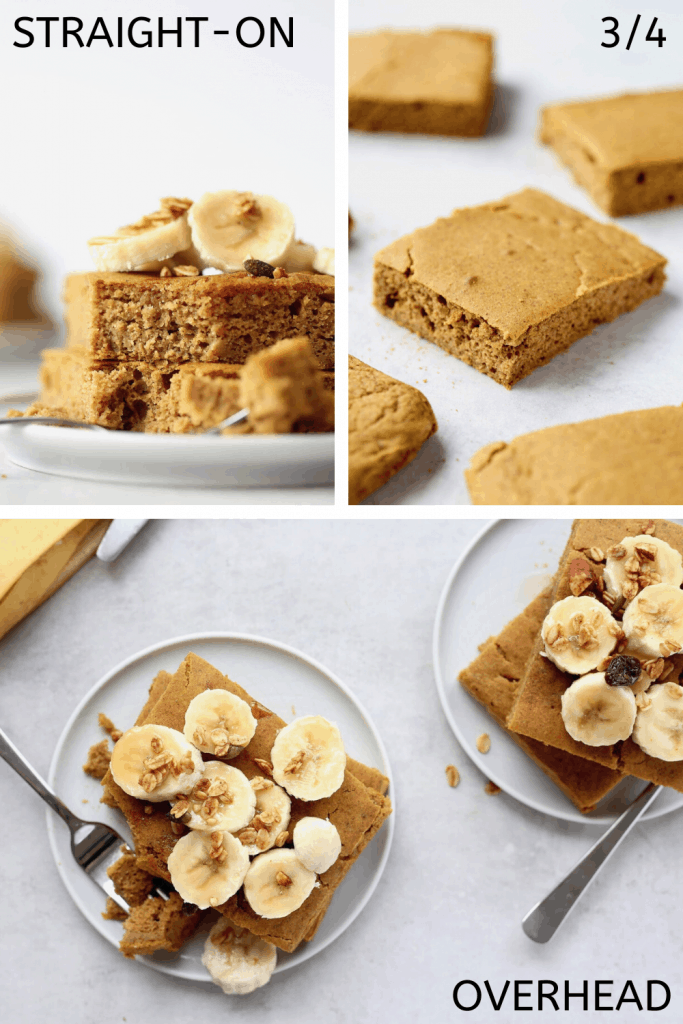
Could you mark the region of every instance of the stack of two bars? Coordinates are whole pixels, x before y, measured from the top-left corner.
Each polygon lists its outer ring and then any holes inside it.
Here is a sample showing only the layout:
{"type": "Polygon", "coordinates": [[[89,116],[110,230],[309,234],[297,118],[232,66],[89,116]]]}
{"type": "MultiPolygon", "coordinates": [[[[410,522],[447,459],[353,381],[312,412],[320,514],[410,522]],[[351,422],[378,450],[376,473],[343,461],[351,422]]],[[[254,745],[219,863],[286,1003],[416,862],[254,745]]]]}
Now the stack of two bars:
{"type": "MultiPolygon", "coordinates": [[[[664,600],[683,603],[682,580],[683,527],[667,521],[607,520],[577,520],[574,525],[552,585],[499,633],[481,645],[479,655],[459,676],[462,684],[582,812],[589,812],[628,775],[683,791],[683,754],[677,699],[683,696],[683,646],[677,641],[658,640],[656,656],[644,653],[645,627],[635,616],[651,617],[664,600]],[[577,594],[598,599],[589,603],[623,618],[620,644],[597,670],[586,667],[580,671],[595,673],[574,681],[548,655],[548,613],[557,603],[577,594]],[[578,733],[571,719],[568,692],[589,679],[600,699],[588,698],[578,733]],[[615,559],[626,575],[621,601],[612,606],[615,559]],[[635,663],[638,655],[637,681],[618,678],[608,669],[611,661],[617,671],[635,663]],[[609,735],[610,723],[625,727],[616,738],[609,735]],[[625,720],[611,708],[623,703],[625,720]],[[589,734],[593,724],[598,724],[602,737],[589,734]],[[589,738],[588,744],[570,733],[589,738]],[[670,581],[666,578],[668,569],[675,574],[670,581]]],[[[667,629],[681,626],[673,610],[665,616],[667,629]]]]}
{"type": "Polygon", "coordinates": [[[153,432],[188,432],[213,426],[240,409],[239,376],[247,358],[283,339],[306,336],[328,387],[332,387],[334,360],[334,279],[326,275],[294,273],[275,278],[240,272],[199,276],[195,270],[192,276],[163,276],[158,272],[93,272],[68,276],[65,287],[67,348],[44,351],[41,373],[42,394],[39,402],[28,411],[34,415],[60,411],[62,415],[116,429],[153,432]]]}

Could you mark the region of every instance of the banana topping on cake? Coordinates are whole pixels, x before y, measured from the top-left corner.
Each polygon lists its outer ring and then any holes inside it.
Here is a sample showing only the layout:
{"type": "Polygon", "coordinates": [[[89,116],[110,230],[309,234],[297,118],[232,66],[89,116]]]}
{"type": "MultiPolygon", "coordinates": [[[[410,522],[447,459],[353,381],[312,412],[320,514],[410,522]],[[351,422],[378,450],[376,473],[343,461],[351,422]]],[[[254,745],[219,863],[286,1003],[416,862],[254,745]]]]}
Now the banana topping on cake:
{"type": "Polygon", "coordinates": [[[256,730],[256,721],[248,704],[240,698],[226,690],[220,689],[209,689],[197,695],[189,704],[185,717],[184,733],[186,738],[203,752],[219,757],[232,758],[248,745],[256,730]]]}
{"type": "Polygon", "coordinates": [[[303,865],[294,851],[287,849],[275,849],[259,855],[252,861],[244,881],[244,892],[249,904],[256,914],[267,919],[274,919],[286,917],[301,906],[317,884],[317,874],[303,865]]]}
{"type": "Polygon", "coordinates": [[[192,204],[192,200],[168,197],[161,200],[159,210],[143,217],[135,223],[119,229],[112,235],[93,238],[87,243],[97,270],[114,272],[131,271],[146,269],[159,269],[161,262],[190,247],[191,235],[187,213],[192,204]]]}
{"type": "Polygon", "coordinates": [[[231,190],[203,194],[190,208],[189,221],[193,245],[198,255],[201,266],[212,267],[228,272],[242,270],[244,259],[255,259],[275,266],[280,265],[294,237],[294,219],[290,210],[285,204],[269,196],[231,190]]]}
{"type": "Polygon", "coordinates": [[[248,931],[222,919],[214,924],[206,940],[202,957],[202,962],[209,972],[213,981],[227,994],[247,994],[264,985],[269,981],[277,963],[277,954],[276,947],[248,931]]]}
{"type": "Polygon", "coordinates": [[[203,776],[190,793],[177,799],[171,810],[171,815],[192,829],[203,831],[216,831],[235,832],[249,824],[255,815],[256,795],[246,776],[239,770],[220,761],[205,762],[203,776]]]}
{"type": "Polygon", "coordinates": [[[311,801],[330,796],[342,785],[346,764],[346,756],[340,732],[335,724],[320,716],[303,716],[282,729],[277,736],[272,748],[273,779],[293,796],[305,801],[311,801]]]}
{"type": "Polygon", "coordinates": [[[245,847],[250,856],[254,856],[275,846],[280,847],[289,839],[288,829],[291,812],[291,800],[287,793],[270,779],[259,776],[250,779],[255,799],[255,812],[247,827],[237,833],[237,837],[245,847]]]}
{"type": "Polygon", "coordinates": [[[646,754],[664,761],[676,761],[683,760],[683,688],[676,683],[653,684],[644,696],[637,713],[632,738],[646,754]]]}
{"type": "Polygon", "coordinates": [[[230,833],[217,831],[211,832],[192,831],[178,840],[168,858],[168,868],[174,888],[186,902],[194,904],[201,909],[220,906],[239,890],[243,883],[249,867],[249,856],[242,844],[230,833]]]}
{"type": "Polygon", "coordinates": [[[200,779],[203,763],[199,751],[178,731],[167,727],[155,725],[135,726],[125,732],[115,744],[111,758],[110,769],[115,782],[128,794],[139,799],[151,802],[166,801],[179,794],[188,793],[200,779]]]}
{"type": "Polygon", "coordinates": [[[324,873],[335,863],[341,851],[342,845],[339,833],[335,825],[328,820],[316,817],[306,817],[299,820],[293,831],[293,843],[295,852],[304,866],[318,874],[324,873]]]}
{"type": "Polygon", "coordinates": [[[566,730],[573,739],[594,746],[609,745],[628,738],[632,732],[636,716],[636,699],[629,686],[613,686],[606,681],[604,673],[595,672],[583,676],[572,683],[561,697],[562,717],[566,730]]]}
{"type": "Polygon", "coordinates": [[[666,582],[679,588],[683,581],[683,558],[680,553],[664,541],[651,535],[641,534],[634,537],[627,537],[607,551],[604,578],[607,592],[618,604],[632,601],[643,588],[666,582]]]}
{"type": "Polygon", "coordinates": [[[595,669],[614,649],[623,634],[619,625],[605,606],[594,598],[586,596],[576,597],[571,596],[559,601],[552,606],[542,625],[542,636],[547,656],[559,669],[574,675],[580,675],[595,669]]]}

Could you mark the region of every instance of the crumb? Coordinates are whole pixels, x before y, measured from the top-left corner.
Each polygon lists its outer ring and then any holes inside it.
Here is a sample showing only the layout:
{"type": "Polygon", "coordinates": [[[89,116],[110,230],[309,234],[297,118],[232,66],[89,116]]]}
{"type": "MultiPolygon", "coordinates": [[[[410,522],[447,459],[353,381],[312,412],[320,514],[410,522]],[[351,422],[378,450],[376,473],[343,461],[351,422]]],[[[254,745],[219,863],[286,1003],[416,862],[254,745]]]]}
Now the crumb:
{"type": "Polygon", "coordinates": [[[476,747],[480,753],[485,754],[490,750],[491,745],[491,741],[489,736],[486,732],[477,737],[476,742],[476,747]]]}
{"type": "Polygon", "coordinates": [[[82,799],[82,804],[87,804],[89,802],[86,798],[82,799]]]}
{"type": "Polygon", "coordinates": [[[115,743],[123,734],[104,713],[98,713],[98,723],[103,730],[107,732],[115,743]]]}
{"type": "Polygon", "coordinates": [[[460,774],[457,768],[454,765],[450,764],[446,766],[445,772],[448,783],[450,787],[454,788],[460,783],[460,774]]]}
{"type": "Polygon", "coordinates": [[[2,474],[2,479],[7,479],[7,475],[6,474],[2,474]]]}
{"type": "Polygon", "coordinates": [[[99,780],[103,779],[108,769],[111,758],[111,753],[109,749],[108,740],[105,739],[100,742],[91,746],[88,752],[86,763],[82,767],[84,772],[89,775],[99,780]]]}
{"type": "Polygon", "coordinates": [[[296,716],[296,710],[294,705],[291,705],[291,712],[293,716],[296,716]]]}
{"type": "Polygon", "coordinates": [[[489,795],[497,795],[500,791],[501,793],[501,789],[498,785],[491,781],[488,781],[485,787],[485,792],[489,795]]]}
{"type": "Polygon", "coordinates": [[[117,920],[121,921],[125,920],[128,916],[127,912],[116,903],[111,897],[107,897],[106,904],[106,909],[101,916],[106,920],[117,920]]]}
{"type": "Polygon", "coordinates": [[[151,815],[153,812],[153,808],[151,804],[146,804],[144,808],[144,813],[147,815],[151,815]]]}

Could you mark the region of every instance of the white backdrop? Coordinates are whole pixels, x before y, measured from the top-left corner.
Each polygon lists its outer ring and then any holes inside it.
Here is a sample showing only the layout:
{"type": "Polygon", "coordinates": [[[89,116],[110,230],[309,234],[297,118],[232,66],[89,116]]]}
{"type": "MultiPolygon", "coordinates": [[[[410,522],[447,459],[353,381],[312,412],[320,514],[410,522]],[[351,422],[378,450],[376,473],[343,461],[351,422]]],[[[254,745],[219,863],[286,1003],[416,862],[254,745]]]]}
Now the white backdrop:
{"type": "Polygon", "coordinates": [[[480,0],[474,5],[448,0],[350,0],[350,25],[352,32],[381,27],[457,26],[489,30],[495,34],[495,76],[499,91],[490,130],[481,140],[350,133],[350,206],[359,226],[350,253],[349,352],[423,391],[432,403],[440,430],[424,447],[415,462],[369,499],[368,504],[407,503],[448,504],[469,502],[462,472],[474,452],[486,444],[550,425],[634,409],[682,402],[680,341],[683,329],[683,208],[618,219],[617,224],[669,258],[668,281],[663,294],[610,324],[602,326],[509,391],[377,313],[371,306],[372,257],[382,246],[454,209],[493,200],[526,186],[538,187],[599,220],[607,219],[547,148],[535,141],[540,106],[549,103],[644,89],[682,86],[680,38],[683,27],[683,7],[673,0],[650,3],[628,0],[599,5],[592,0],[526,0],[522,3],[480,0]],[[602,16],[613,15],[620,20],[620,46],[606,50],[602,16]],[[662,47],[644,40],[654,16],[667,38],[662,47]],[[636,13],[642,16],[630,51],[625,47],[636,13]]]}

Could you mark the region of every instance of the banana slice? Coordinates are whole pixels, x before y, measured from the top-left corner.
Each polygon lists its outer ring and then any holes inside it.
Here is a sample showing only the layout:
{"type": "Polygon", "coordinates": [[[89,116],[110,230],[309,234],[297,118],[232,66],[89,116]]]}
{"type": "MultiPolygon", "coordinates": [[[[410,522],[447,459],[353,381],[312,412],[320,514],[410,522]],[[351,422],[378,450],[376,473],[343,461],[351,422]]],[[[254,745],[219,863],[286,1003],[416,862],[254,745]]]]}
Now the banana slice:
{"type": "Polygon", "coordinates": [[[221,191],[203,195],[190,209],[188,217],[193,245],[205,265],[228,271],[242,271],[244,259],[255,259],[274,265],[280,265],[294,237],[294,220],[289,207],[270,196],[257,196],[250,192],[221,191]]]}
{"type": "Polygon", "coordinates": [[[628,640],[628,651],[643,659],[651,659],[666,658],[683,650],[683,592],[679,587],[663,583],[647,587],[636,596],[627,607],[623,617],[623,628],[628,640]]]}
{"type": "Polygon", "coordinates": [[[334,276],[335,274],[335,250],[332,248],[323,248],[317,251],[313,264],[313,268],[319,273],[334,276]]]}
{"type": "Polygon", "coordinates": [[[321,874],[328,870],[335,862],[340,854],[342,845],[339,833],[335,825],[328,820],[315,817],[306,817],[299,820],[293,831],[294,851],[304,866],[317,874],[321,874]]]}
{"type": "Polygon", "coordinates": [[[313,263],[317,252],[316,247],[300,240],[296,239],[292,241],[284,255],[282,262],[283,267],[290,273],[303,272],[313,272],[313,263]]]}
{"type": "Polygon", "coordinates": [[[671,584],[678,587],[683,583],[683,558],[680,553],[664,541],[649,535],[643,534],[632,537],[627,537],[607,551],[604,579],[607,592],[618,604],[623,601],[630,602],[643,587],[664,583],[671,584]]]}
{"type": "Polygon", "coordinates": [[[623,635],[619,625],[604,605],[591,596],[566,597],[554,604],[543,622],[542,635],[547,656],[561,670],[576,675],[582,675],[596,668],[600,662],[612,652],[623,635]]]}
{"type": "Polygon", "coordinates": [[[243,928],[222,919],[215,923],[206,940],[202,957],[202,962],[209,972],[213,981],[227,994],[247,994],[266,984],[270,979],[277,963],[277,954],[276,947],[243,928]]]}
{"type": "Polygon", "coordinates": [[[249,857],[242,844],[229,833],[216,831],[210,833],[197,831],[191,831],[177,841],[168,859],[168,867],[173,885],[185,902],[194,904],[201,909],[220,906],[236,893],[244,881],[249,865],[249,857]]]}
{"type": "Polygon", "coordinates": [[[302,864],[293,850],[285,849],[275,849],[259,855],[252,861],[244,881],[244,891],[246,898],[254,912],[263,918],[274,919],[285,917],[300,907],[309,896],[316,884],[316,874],[308,869],[302,864]]]}
{"type": "Polygon", "coordinates": [[[138,222],[120,229],[111,236],[104,236],[91,239],[87,245],[99,271],[131,271],[157,265],[159,261],[164,261],[191,245],[191,236],[187,213],[192,204],[192,200],[168,197],[161,200],[159,211],[142,217],[138,222]]]}
{"type": "Polygon", "coordinates": [[[584,676],[574,681],[561,697],[561,713],[566,730],[573,739],[592,746],[609,745],[629,737],[632,731],[636,715],[636,700],[629,686],[610,686],[605,679],[605,674],[596,672],[584,676]]]}
{"type": "Polygon", "coordinates": [[[291,800],[285,791],[271,780],[258,776],[251,779],[251,786],[256,802],[255,815],[245,829],[238,833],[237,837],[244,846],[250,856],[254,856],[275,846],[282,846],[288,837],[287,831],[291,814],[291,800]]]}
{"type": "Polygon", "coordinates": [[[190,791],[200,779],[203,768],[203,762],[199,753],[179,731],[159,725],[145,725],[132,728],[123,734],[114,746],[110,766],[114,781],[129,795],[150,802],[160,802],[190,791]]]}
{"type": "Polygon", "coordinates": [[[217,831],[234,832],[245,827],[254,818],[256,795],[249,781],[241,771],[220,761],[205,762],[203,775],[190,794],[178,798],[171,810],[171,814],[190,828],[202,831],[217,831]]]}
{"type": "Polygon", "coordinates": [[[199,694],[189,703],[185,717],[184,733],[186,738],[203,752],[230,759],[238,754],[253,738],[256,728],[256,721],[248,704],[240,698],[226,690],[214,689],[199,694]]]}
{"type": "Polygon", "coordinates": [[[652,685],[642,699],[642,705],[638,711],[632,737],[646,754],[664,761],[683,761],[683,688],[675,682],[652,685]]]}
{"type": "Polygon", "coordinates": [[[271,751],[271,759],[273,767],[273,778],[293,796],[306,801],[310,801],[330,796],[342,785],[346,763],[346,756],[341,736],[337,726],[321,716],[307,716],[297,719],[278,733],[271,751]]]}

